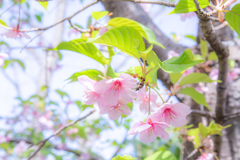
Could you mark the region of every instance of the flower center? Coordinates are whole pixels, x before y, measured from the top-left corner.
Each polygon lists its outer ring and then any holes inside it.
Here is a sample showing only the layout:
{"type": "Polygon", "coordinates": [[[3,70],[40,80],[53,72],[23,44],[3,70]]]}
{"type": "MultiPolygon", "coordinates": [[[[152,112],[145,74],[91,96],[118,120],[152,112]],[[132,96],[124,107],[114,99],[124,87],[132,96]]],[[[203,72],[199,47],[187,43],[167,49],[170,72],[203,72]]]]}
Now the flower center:
{"type": "Polygon", "coordinates": [[[122,83],[121,82],[117,80],[117,81],[114,82],[114,86],[115,90],[121,90],[122,88],[122,83]]]}
{"type": "Polygon", "coordinates": [[[111,111],[113,108],[115,111],[120,110],[120,105],[118,104],[116,105],[111,107],[111,111]]]}
{"type": "Polygon", "coordinates": [[[166,109],[164,112],[166,118],[167,117],[171,120],[175,119],[176,117],[176,113],[174,112],[170,109],[166,109]]]}

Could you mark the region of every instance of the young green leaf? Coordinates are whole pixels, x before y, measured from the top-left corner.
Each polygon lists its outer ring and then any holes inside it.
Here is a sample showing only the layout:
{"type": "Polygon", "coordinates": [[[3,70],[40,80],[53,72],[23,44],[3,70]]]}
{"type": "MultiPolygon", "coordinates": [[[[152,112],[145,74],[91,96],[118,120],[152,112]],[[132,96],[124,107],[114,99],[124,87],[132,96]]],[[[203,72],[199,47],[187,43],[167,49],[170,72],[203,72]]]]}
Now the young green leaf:
{"type": "Polygon", "coordinates": [[[138,158],[133,158],[132,156],[128,155],[121,156],[117,155],[116,157],[112,158],[112,160],[134,160],[138,158]]]}
{"type": "Polygon", "coordinates": [[[216,54],[217,53],[213,51],[209,53],[208,60],[218,60],[218,58],[216,54]]]}
{"type": "Polygon", "coordinates": [[[204,106],[210,110],[211,111],[213,110],[209,107],[203,94],[196,91],[195,88],[191,87],[185,87],[187,88],[183,88],[180,92],[181,93],[189,96],[197,103],[204,106]]]}
{"type": "Polygon", "coordinates": [[[104,45],[113,46],[118,48],[119,49],[123,52],[131,56],[136,58],[140,58],[139,50],[140,51],[144,51],[145,49],[145,45],[143,39],[139,33],[135,28],[127,26],[119,26],[121,27],[116,27],[110,30],[109,30],[99,37],[98,37],[91,39],[88,40],[87,43],[96,43],[104,45]]]}
{"type": "Polygon", "coordinates": [[[166,48],[163,45],[158,42],[157,43],[156,37],[152,30],[151,30],[145,26],[135,21],[125,18],[119,17],[115,17],[117,18],[112,18],[112,19],[108,21],[108,25],[111,26],[117,27],[120,26],[129,26],[133,27],[137,30],[138,30],[141,35],[142,36],[151,44],[155,44],[163,48],[166,48]]]}
{"type": "Polygon", "coordinates": [[[177,57],[172,57],[172,58],[165,61],[160,64],[160,66],[165,72],[172,73],[179,73],[188,69],[197,64],[204,62],[204,60],[194,60],[193,55],[191,51],[192,50],[186,49],[182,54],[181,56],[177,57]]]}
{"type": "Polygon", "coordinates": [[[7,27],[6,23],[2,20],[0,18],[0,24],[7,27]]]}
{"type": "Polygon", "coordinates": [[[52,50],[67,50],[76,52],[87,56],[97,61],[103,65],[105,65],[107,61],[107,60],[97,48],[96,46],[90,43],[83,43],[86,42],[86,38],[82,38],[78,39],[72,40],[68,42],[62,42],[55,48],[52,50]]]}
{"type": "Polygon", "coordinates": [[[38,1],[39,4],[47,10],[48,2],[49,1],[38,1]]]}
{"type": "Polygon", "coordinates": [[[13,59],[12,62],[16,62],[17,63],[21,66],[23,70],[25,70],[25,66],[23,62],[22,61],[17,59],[13,59]]]}
{"type": "MultiPolygon", "coordinates": [[[[185,13],[197,11],[196,6],[195,8],[195,4],[193,0],[180,0],[173,11],[170,13],[168,14],[181,13],[185,13]]],[[[209,6],[209,1],[207,0],[198,0],[199,3],[201,8],[205,8],[205,7],[209,6]]]]}
{"type": "Polygon", "coordinates": [[[187,133],[188,136],[194,136],[194,140],[195,144],[194,142],[194,148],[198,148],[199,147],[201,142],[200,139],[199,135],[200,133],[199,128],[195,128],[193,129],[189,129],[187,133]]]}
{"type": "Polygon", "coordinates": [[[174,154],[167,150],[162,150],[164,151],[158,151],[149,156],[144,159],[145,160],[177,160],[177,159],[174,155],[174,154]]]}
{"type": "Polygon", "coordinates": [[[182,76],[182,72],[178,73],[170,73],[170,79],[173,84],[177,83],[181,76],[182,76]]]}
{"type": "Polygon", "coordinates": [[[110,65],[109,64],[107,71],[107,77],[109,77],[113,78],[118,77],[117,75],[110,65]]]}
{"type": "Polygon", "coordinates": [[[109,12],[107,11],[94,11],[96,12],[92,12],[92,17],[96,20],[98,20],[109,14],[109,12]]]}
{"type": "Polygon", "coordinates": [[[204,59],[207,57],[208,51],[208,42],[204,40],[200,39],[200,47],[201,53],[204,59]]]}
{"type": "Polygon", "coordinates": [[[188,38],[196,42],[197,42],[196,37],[192,35],[185,35],[184,37],[188,38]]]}
{"type": "Polygon", "coordinates": [[[238,33],[239,36],[240,34],[240,26],[239,28],[240,20],[240,4],[236,4],[231,10],[231,11],[226,13],[225,16],[226,21],[227,21],[232,28],[238,33]]]}
{"type": "Polygon", "coordinates": [[[102,76],[102,77],[104,76],[102,72],[98,70],[93,69],[90,69],[86,70],[79,72],[74,73],[72,76],[67,79],[67,80],[71,80],[70,83],[73,82],[78,81],[78,77],[84,75],[85,75],[94,80],[100,80],[102,79],[98,76],[102,76]]]}
{"type": "Polygon", "coordinates": [[[186,76],[180,81],[179,85],[184,86],[182,85],[191,84],[202,82],[205,83],[220,82],[222,81],[216,80],[212,80],[207,74],[203,73],[192,73],[186,76]]]}
{"type": "Polygon", "coordinates": [[[64,96],[69,97],[69,95],[67,93],[60,90],[55,90],[61,97],[62,99],[64,96]]]}
{"type": "Polygon", "coordinates": [[[235,67],[235,61],[231,59],[228,60],[229,65],[229,69],[231,69],[235,67]]]}

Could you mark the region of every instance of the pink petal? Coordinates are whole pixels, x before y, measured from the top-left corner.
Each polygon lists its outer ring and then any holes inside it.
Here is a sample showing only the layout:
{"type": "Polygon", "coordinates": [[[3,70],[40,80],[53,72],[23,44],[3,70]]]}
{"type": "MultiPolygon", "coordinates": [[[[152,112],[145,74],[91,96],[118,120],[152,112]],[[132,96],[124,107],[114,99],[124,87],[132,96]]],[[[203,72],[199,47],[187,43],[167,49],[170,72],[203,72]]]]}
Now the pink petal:
{"type": "Polygon", "coordinates": [[[100,98],[98,94],[92,91],[88,92],[87,92],[84,94],[82,99],[85,104],[90,105],[94,104],[94,103],[98,102],[99,97],[100,98]]]}
{"type": "Polygon", "coordinates": [[[102,27],[99,31],[99,35],[101,35],[108,31],[107,27],[103,26],[105,27],[102,27]]]}
{"type": "Polygon", "coordinates": [[[145,103],[141,103],[140,106],[140,111],[144,113],[148,113],[148,105],[145,103]]]}
{"type": "Polygon", "coordinates": [[[131,128],[128,132],[127,134],[130,135],[136,135],[136,134],[145,130],[151,127],[152,126],[143,122],[136,122],[131,128]]]}
{"type": "Polygon", "coordinates": [[[224,19],[224,13],[222,12],[218,12],[218,17],[220,22],[222,23],[224,19]]]}
{"type": "Polygon", "coordinates": [[[148,130],[145,130],[140,133],[139,138],[143,143],[150,143],[154,141],[157,137],[157,136],[150,127],[148,130]]]}
{"type": "Polygon", "coordinates": [[[121,111],[120,110],[116,110],[112,108],[111,108],[108,114],[108,115],[111,120],[115,120],[119,118],[121,115],[121,111]]]}
{"type": "Polygon", "coordinates": [[[110,107],[106,106],[102,107],[104,106],[100,107],[99,106],[100,111],[99,114],[105,114],[109,113],[110,109],[110,107]]]}
{"type": "Polygon", "coordinates": [[[164,140],[168,140],[169,138],[169,134],[162,128],[158,126],[154,126],[154,130],[153,130],[156,136],[157,136],[164,139],[164,140]]]}
{"type": "Polygon", "coordinates": [[[156,102],[158,96],[157,95],[154,91],[150,91],[150,101],[152,102],[156,102]]]}
{"type": "Polygon", "coordinates": [[[137,96],[134,96],[137,94],[133,91],[125,91],[121,92],[121,93],[119,98],[121,98],[127,101],[128,102],[133,102],[133,98],[137,96]]]}
{"type": "Polygon", "coordinates": [[[152,114],[150,114],[147,119],[150,118],[153,120],[151,121],[160,121],[162,118],[162,114],[158,112],[152,114]]]}
{"type": "Polygon", "coordinates": [[[172,110],[176,113],[177,113],[178,116],[180,116],[184,117],[189,114],[191,113],[191,108],[188,106],[182,103],[177,103],[173,105],[172,110]]]}
{"type": "Polygon", "coordinates": [[[182,125],[186,124],[186,117],[178,117],[176,118],[170,122],[171,125],[177,127],[182,127],[182,125]]]}
{"type": "Polygon", "coordinates": [[[95,89],[97,93],[102,93],[106,91],[108,89],[109,89],[110,86],[108,82],[107,84],[108,80],[106,79],[104,79],[96,83],[95,88],[95,89]]]}
{"type": "Polygon", "coordinates": [[[130,109],[126,104],[122,104],[121,106],[121,110],[122,114],[126,115],[130,115],[131,114],[131,110],[130,109]]]}
{"type": "Polygon", "coordinates": [[[105,92],[103,95],[102,99],[106,105],[113,106],[117,105],[118,104],[119,96],[119,92],[115,92],[115,90],[112,90],[110,89],[106,91],[105,92]]]}
{"type": "Polygon", "coordinates": [[[94,90],[94,86],[96,83],[96,81],[92,80],[92,79],[85,75],[81,76],[80,77],[79,75],[78,80],[80,83],[81,84],[83,85],[88,89],[93,91],[94,90]]]}
{"type": "MultiPolygon", "coordinates": [[[[171,127],[167,124],[168,123],[162,122],[153,121],[153,123],[154,127],[158,126],[159,127],[163,128],[163,129],[171,127]]],[[[152,120],[153,120],[153,119],[152,118],[152,120]]]]}
{"type": "Polygon", "coordinates": [[[237,1],[238,0],[228,0],[224,3],[224,7],[226,7],[237,1]]]}
{"type": "Polygon", "coordinates": [[[123,73],[118,77],[123,79],[123,82],[122,82],[125,89],[130,89],[135,88],[137,84],[137,80],[135,79],[131,76],[127,74],[123,73]]]}

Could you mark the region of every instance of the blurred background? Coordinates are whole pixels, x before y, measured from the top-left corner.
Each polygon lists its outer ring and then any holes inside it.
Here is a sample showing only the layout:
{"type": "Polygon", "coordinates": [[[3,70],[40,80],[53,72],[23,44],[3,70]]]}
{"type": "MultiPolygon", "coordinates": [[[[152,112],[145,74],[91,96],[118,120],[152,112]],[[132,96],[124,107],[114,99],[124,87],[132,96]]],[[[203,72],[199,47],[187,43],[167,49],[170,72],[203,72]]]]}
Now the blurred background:
{"type": "MultiPolygon", "coordinates": [[[[36,148],[36,146],[28,147],[32,144],[36,143],[51,135],[62,126],[87,114],[91,109],[80,102],[85,89],[79,82],[69,83],[68,79],[73,73],[88,69],[94,69],[105,70],[102,66],[90,58],[78,53],[67,51],[47,51],[44,49],[56,47],[61,42],[81,38],[82,34],[71,27],[67,21],[66,21],[44,31],[26,32],[27,36],[22,36],[18,38],[9,38],[0,34],[0,53],[7,53],[8,56],[0,69],[0,159],[4,160],[23,159],[27,159],[36,148]],[[28,35],[30,39],[26,38],[28,35]]],[[[101,159],[108,160],[117,155],[130,155],[139,159],[143,159],[158,150],[168,149],[177,159],[181,159],[181,148],[180,131],[176,128],[170,128],[170,140],[166,141],[159,139],[150,144],[144,144],[139,141],[138,136],[126,136],[127,132],[134,122],[145,119],[146,114],[140,113],[139,104],[134,102],[132,115],[114,121],[110,120],[107,115],[101,115],[95,113],[86,119],[67,129],[57,136],[50,139],[39,153],[35,157],[35,159],[62,159],[66,160],[71,159],[101,159]]],[[[46,9],[37,1],[33,0],[22,0],[20,6],[18,0],[0,0],[0,23],[4,23],[9,27],[16,28],[19,22],[19,28],[23,29],[36,28],[43,28],[51,25],[73,14],[94,0],[52,0],[48,2],[46,9]]],[[[159,31],[153,30],[156,34],[164,34],[165,40],[170,40],[173,43],[185,48],[193,48],[199,43],[195,40],[199,33],[198,24],[198,19],[195,13],[167,15],[173,10],[173,8],[150,4],[136,4],[143,9],[133,13],[139,14],[143,14],[147,16],[151,22],[159,31]]],[[[84,29],[88,28],[96,22],[91,16],[92,11],[104,11],[107,4],[103,4],[99,2],[78,14],[72,19],[72,23],[84,29]]],[[[125,71],[138,65],[137,60],[119,52],[112,60],[111,65],[115,72],[125,71]]],[[[117,10],[112,12],[114,17],[122,16],[133,17],[131,11],[134,11],[133,3],[128,3],[127,8],[130,12],[119,15],[117,10]]],[[[158,80],[158,87],[166,100],[168,95],[165,95],[166,83],[158,80]]],[[[182,50],[177,46],[168,45],[165,52],[172,50],[179,52],[182,50]]],[[[107,54],[107,47],[99,45],[97,46],[102,52],[107,54]]],[[[102,18],[99,23],[103,25],[106,24],[110,17],[102,18]]],[[[4,28],[0,28],[0,33],[3,34],[7,32],[4,28]]],[[[171,101],[177,102],[176,98],[172,97],[171,101]]],[[[157,102],[161,103],[160,98],[157,102]]],[[[235,32],[233,35],[237,38],[235,32]]],[[[170,43],[166,41],[165,44],[170,43]]]]}

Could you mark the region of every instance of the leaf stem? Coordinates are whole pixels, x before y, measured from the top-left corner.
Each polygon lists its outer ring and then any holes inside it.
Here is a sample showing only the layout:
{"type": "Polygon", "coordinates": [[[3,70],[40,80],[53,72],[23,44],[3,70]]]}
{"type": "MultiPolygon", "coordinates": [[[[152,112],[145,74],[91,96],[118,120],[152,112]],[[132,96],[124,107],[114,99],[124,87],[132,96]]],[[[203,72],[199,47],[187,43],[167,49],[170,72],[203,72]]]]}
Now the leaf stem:
{"type": "Polygon", "coordinates": [[[149,85],[149,98],[148,96],[149,100],[148,99],[149,103],[149,109],[148,114],[150,115],[151,114],[150,105],[150,89],[151,89],[149,85]]]}
{"type": "Polygon", "coordinates": [[[145,79],[144,69],[142,64],[139,58],[138,60],[140,64],[142,69],[143,76],[145,79]]]}
{"type": "Polygon", "coordinates": [[[164,104],[165,103],[167,102],[165,101],[164,100],[157,90],[154,88],[149,86],[149,88],[151,88],[158,94],[164,104]]]}

